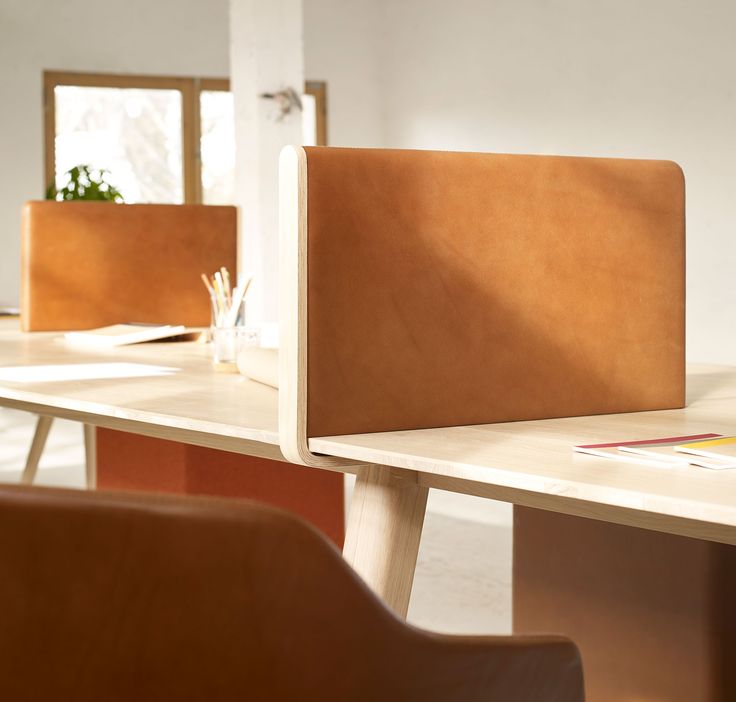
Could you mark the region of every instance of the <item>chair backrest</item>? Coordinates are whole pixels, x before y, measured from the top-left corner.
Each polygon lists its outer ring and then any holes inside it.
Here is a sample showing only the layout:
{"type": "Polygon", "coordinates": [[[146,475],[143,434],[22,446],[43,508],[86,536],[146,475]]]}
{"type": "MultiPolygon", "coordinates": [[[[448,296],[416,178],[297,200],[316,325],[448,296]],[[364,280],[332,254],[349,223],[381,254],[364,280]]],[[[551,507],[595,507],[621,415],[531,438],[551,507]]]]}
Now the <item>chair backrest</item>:
{"type": "MultiPolygon", "coordinates": [[[[283,376],[279,382],[285,403],[296,411],[282,416],[282,430],[305,446],[307,437],[387,431],[681,407],[684,403],[684,179],[676,163],[662,161],[393,150],[292,147],[283,153],[281,167],[283,332],[281,347],[283,376]]],[[[286,442],[282,447],[293,461],[301,458],[286,442]]]]}
{"type": "Polygon", "coordinates": [[[580,702],[583,698],[581,666],[576,646],[561,637],[454,637],[425,633],[400,622],[366,587],[325,539],[305,524],[282,512],[255,504],[184,498],[3,487],[0,494],[0,700],[58,699],[84,701],[176,700],[365,701],[385,700],[418,701],[580,702]]]}
{"type": "Polygon", "coordinates": [[[210,274],[224,265],[234,276],[236,264],[237,228],[236,208],[228,206],[181,205],[122,205],[109,203],[34,201],[25,204],[23,211],[21,297],[21,324],[24,331],[87,329],[128,322],[134,322],[207,326],[211,313],[209,299],[199,275],[210,274]]]}

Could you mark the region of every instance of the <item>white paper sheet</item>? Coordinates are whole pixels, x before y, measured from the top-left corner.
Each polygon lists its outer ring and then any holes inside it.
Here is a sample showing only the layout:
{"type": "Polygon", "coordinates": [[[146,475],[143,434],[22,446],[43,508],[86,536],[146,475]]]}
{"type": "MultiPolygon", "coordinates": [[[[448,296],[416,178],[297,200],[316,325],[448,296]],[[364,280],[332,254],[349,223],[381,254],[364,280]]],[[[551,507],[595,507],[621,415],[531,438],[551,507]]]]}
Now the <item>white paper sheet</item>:
{"type": "Polygon", "coordinates": [[[109,362],[111,363],[90,363],[28,366],[10,366],[0,367],[0,382],[33,383],[122,378],[149,377],[171,375],[182,369],[171,367],[133,363],[109,362]]]}

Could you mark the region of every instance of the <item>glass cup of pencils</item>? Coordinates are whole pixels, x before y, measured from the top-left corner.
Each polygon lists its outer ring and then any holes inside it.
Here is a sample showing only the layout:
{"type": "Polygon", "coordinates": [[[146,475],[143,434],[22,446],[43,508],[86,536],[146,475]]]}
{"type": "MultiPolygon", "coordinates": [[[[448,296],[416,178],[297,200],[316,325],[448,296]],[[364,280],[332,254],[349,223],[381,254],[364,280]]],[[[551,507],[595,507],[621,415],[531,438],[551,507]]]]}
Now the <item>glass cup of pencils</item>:
{"type": "Polygon", "coordinates": [[[213,354],[213,362],[217,370],[237,372],[236,359],[240,340],[245,329],[245,319],[246,315],[245,300],[252,279],[248,279],[242,286],[232,286],[228,270],[223,267],[210,278],[202,273],[202,278],[210,297],[212,313],[210,333],[212,342],[213,354]]]}

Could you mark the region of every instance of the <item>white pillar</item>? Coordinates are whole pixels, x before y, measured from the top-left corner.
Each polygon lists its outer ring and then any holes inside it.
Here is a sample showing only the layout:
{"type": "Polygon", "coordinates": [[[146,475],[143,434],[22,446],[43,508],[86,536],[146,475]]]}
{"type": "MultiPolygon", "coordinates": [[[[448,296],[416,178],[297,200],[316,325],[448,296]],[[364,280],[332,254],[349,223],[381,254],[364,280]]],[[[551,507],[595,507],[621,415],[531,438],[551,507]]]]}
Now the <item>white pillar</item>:
{"type": "Polygon", "coordinates": [[[280,111],[275,101],[258,97],[263,93],[272,93],[291,86],[301,95],[304,84],[302,13],[302,0],[230,0],[230,72],[235,104],[235,126],[237,154],[235,172],[235,200],[240,209],[239,264],[240,275],[247,273],[255,275],[252,291],[248,295],[248,321],[255,324],[277,322],[278,238],[278,156],[283,145],[302,143],[301,113],[297,110],[279,120],[280,111]]]}

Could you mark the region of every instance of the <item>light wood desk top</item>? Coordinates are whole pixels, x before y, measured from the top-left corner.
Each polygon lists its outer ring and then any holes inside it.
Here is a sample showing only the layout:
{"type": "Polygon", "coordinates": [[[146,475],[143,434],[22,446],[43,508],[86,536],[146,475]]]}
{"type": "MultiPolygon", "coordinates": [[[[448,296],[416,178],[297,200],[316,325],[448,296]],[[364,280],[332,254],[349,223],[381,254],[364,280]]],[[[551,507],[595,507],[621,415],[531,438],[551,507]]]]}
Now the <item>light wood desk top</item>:
{"type": "Polygon", "coordinates": [[[105,366],[101,366],[98,378],[36,382],[15,382],[0,378],[0,404],[47,415],[72,419],[95,425],[253,455],[284,460],[278,447],[277,391],[236,374],[222,374],[213,371],[210,349],[206,345],[193,342],[144,344],[102,350],[71,347],[59,340],[60,333],[40,333],[24,334],[18,330],[17,319],[0,320],[0,367],[84,364],[137,364],[177,369],[164,375],[115,378],[105,377],[105,366]]]}
{"type": "MultiPolygon", "coordinates": [[[[582,456],[571,452],[574,444],[713,432],[736,435],[736,368],[697,365],[689,370],[689,406],[681,410],[320,438],[309,441],[311,451],[338,458],[328,468],[358,473],[345,539],[345,558],[399,614],[406,615],[429,487],[471,494],[533,507],[736,545],[736,470],[716,472],[694,467],[663,467],[582,456]]],[[[284,461],[278,445],[278,391],[238,376],[213,372],[208,347],[195,343],[144,344],[103,351],[68,348],[55,334],[21,334],[14,319],[0,322],[0,405],[146,435],[284,461]],[[6,379],[7,367],[88,364],[147,364],[177,369],[163,376],[20,382],[6,379]]]]}
{"type": "MultiPolygon", "coordinates": [[[[402,469],[422,487],[439,488],[599,519],[729,543],[736,543],[736,470],[717,472],[695,467],[669,468],[576,455],[570,448],[576,444],[710,432],[736,434],[736,369],[719,366],[693,366],[688,379],[689,405],[685,410],[626,414],[310,439],[311,451],[363,463],[374,463],[402,469]]],[[[42,382],[12,382],[0,379],[0,401],[2,405],[172,440],[283,460],[278,444],[277,391],[239,376],[213,373],[208,347],[195,343],[146,344],[107,350],[70,349],[53,333],[21,334],[15,320],[1,320],[0,325],[0,367],[56,364],[115,363],[147,364],[179,369],[169,375],[42,382]]],[[[355,472],[356,464],[336,469],[355,472]]]]}
{"type": "Polygon", "coordinates": [[[525,505],[700,538],[736,544],[736,470],[713,471],[695,467],[661,467],[586,456],[572,452],[573,445],[713,432],[736,436],[736,369],[722,366],[692,366],[688,375],[688,408],[676,410],[385,433],[310,439],[311,451],[416,471],[420,485],[494,498],[525,505]]]}

